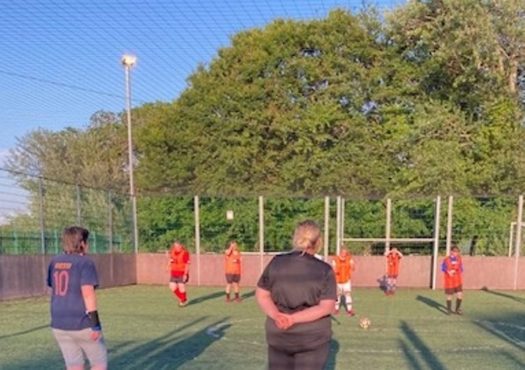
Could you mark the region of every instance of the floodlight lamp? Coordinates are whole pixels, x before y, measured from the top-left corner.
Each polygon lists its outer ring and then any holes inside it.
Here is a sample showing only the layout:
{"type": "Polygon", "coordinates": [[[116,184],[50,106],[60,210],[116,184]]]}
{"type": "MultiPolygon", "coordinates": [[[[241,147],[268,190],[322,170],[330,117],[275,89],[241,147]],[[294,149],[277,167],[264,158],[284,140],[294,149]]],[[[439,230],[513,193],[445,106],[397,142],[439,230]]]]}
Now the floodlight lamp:
{"type": "Polygon", "coordinates": [[[121,59],[121,62],[124,67],[126,67],[130,68],[134,66],[136,62],[137,58],[135,55],[128,54],[124,54],[121,59]]]}

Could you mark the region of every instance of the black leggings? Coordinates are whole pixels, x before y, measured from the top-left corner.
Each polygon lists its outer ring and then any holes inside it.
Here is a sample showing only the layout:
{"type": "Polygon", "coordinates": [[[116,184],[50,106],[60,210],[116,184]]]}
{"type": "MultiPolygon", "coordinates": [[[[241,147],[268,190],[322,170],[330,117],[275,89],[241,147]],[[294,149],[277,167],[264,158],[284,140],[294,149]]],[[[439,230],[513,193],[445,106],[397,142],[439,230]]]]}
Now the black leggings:
{"type": "Polygon", "coordinates": [[[292,352],[282,349],[276,347],[268,346],[268,352],[269,370],[323,370],[327,361],[330,348],[330,342],[326,342],[313,349],[299,352],[292,352]]]}

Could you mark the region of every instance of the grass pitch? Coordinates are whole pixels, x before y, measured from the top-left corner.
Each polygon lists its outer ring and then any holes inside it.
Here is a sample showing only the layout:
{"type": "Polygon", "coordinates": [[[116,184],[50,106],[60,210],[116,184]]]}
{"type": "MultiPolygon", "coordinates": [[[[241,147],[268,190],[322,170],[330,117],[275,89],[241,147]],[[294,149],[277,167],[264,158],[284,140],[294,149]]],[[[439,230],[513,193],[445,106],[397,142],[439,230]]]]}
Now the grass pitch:
{"type": "MultiPolygon", "coordinates": [[[[525,292],[466,291],[463,316],[444,315],[444,293],[427,290],[399,290],[394,297],[386,297],[377,289],[355,289],[353,296],[357,317],[349,317],[342,314],[333,317],[333,338],[328,369],[525,369],[525,292]],[[368,317],[372,323],[369,329],[363,331],[358,324],[360,317],[368,317]]],[[[152,286],[131,286],[102,290],[98,292],[99,309],[109,350],[109,369],[266,369],[266,350],[264,332],[264,318],[257,306],[251,289],[244,289],[242,303],[225,303],[222,288],[189,288],[190,305],[180,309],[166,287],[152,286]]],[[[63,369],[62,358],[49,328],[49,310],[47,297],[4,302],[0,302],[0,369],[63,369]]]]}

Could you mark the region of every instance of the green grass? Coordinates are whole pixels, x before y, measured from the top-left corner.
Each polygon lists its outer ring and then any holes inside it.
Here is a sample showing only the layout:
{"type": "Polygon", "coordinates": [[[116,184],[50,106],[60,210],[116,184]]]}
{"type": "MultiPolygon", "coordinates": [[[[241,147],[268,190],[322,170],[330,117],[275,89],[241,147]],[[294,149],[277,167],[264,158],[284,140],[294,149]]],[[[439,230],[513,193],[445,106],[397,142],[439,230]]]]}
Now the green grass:
{"type": "MultiPolygon", "coordinates": [[[[334,337],[328,369],[525,369],[525,292],[467,291],[464,304],[465,316],[447,316],[442,311],[444,298],[443,293],[426,290],[400,290],[395,297],[384,297],[378,289],[355,289],[354,294],[354,307],[359,316],[352,318],[340,314],[333,319],[334,337]],[[367,330],[359,329],[358,317],[369,316],[373,325],[367,330]]],[[[221,288],[190,288],[191,305],[180,309],[166,287],[150,286],[129,286],[98,291],[99,309],[109,350],[111,369],[266,369],[266,350],[263,326],[264,319],[255,302],[252,290],[246,289],[244,303],[225,303],[221,288]]],[[[49,317],[47,298],[0,302],[0,369],[58,369],[63,367],[61,356],[48,326],[49,317]]]]}

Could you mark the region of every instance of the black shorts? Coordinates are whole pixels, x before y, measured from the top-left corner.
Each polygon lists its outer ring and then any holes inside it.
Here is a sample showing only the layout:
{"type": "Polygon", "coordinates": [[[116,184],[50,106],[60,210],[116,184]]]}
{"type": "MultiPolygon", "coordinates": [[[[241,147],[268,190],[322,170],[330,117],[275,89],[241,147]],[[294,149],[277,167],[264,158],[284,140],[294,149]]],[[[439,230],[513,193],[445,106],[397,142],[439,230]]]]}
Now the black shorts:
{"type": "Polygon", "coordinates": [[[463,292],[462,285],[460,285],[452,288],[445,288],[445,294],[450,295],[457,293],[463,292]]]}
{"type": "Polygon", "coordinates": [[[170,282],[177,283],[187,283],[189,279],[189,274],[188,276],[185,280],[184,276],[171,276],[170,278],[170,282]]]}
{"type": "Polygon", "coordinates": [[[226,280],[228,284],[235,283],[239,283],[240,281],[240,274],[225,274],[226,280]]]}

